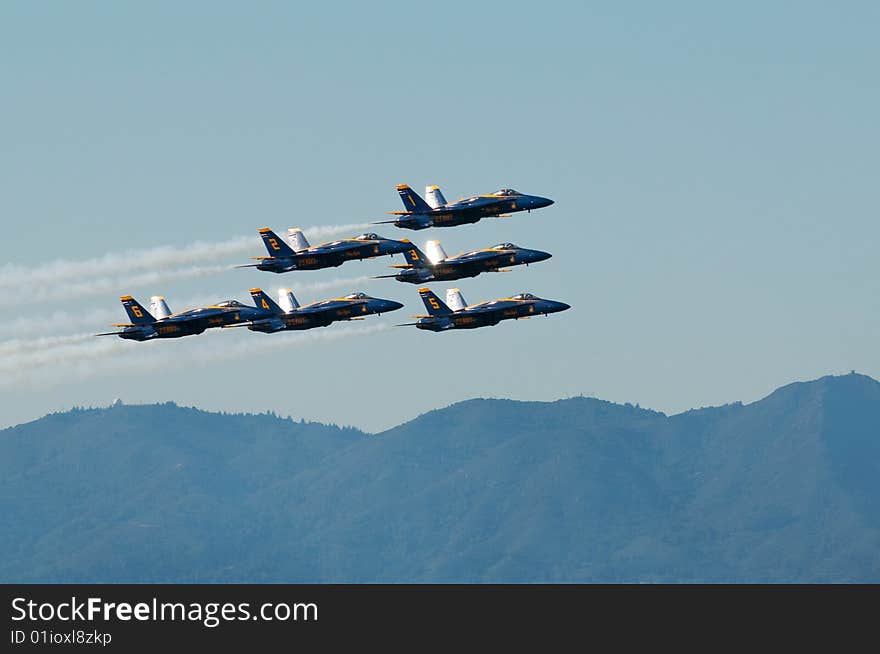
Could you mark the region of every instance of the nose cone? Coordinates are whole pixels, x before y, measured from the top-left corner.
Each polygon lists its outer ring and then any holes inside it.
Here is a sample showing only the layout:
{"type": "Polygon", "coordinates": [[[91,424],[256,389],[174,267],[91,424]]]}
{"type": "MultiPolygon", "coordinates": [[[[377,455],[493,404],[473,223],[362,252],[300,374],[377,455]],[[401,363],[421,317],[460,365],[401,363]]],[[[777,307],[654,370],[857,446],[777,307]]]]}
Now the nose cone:
{"type": "Polygon", "coordinates": [[[571,308],[570,305],[562,302],[548,300],[546,303],[546,313],[552,313],[559,312],[567,310],[571,308]]]}
{"type": "Polygon", "coordinates": [[[398,302],[389,300],[377,300],[377,313],[385,313],[397,310],[403,308],[404,305],[398,302]]]}
{"type": "Polygon", "coordinates": [[[532,208],[537,209],[546,207],[554,204],[554,201],[548,198],[537,196],[532,196],[532,208]]]}
{"type": "Polygon", "coordinates": [[[529,250],[525,257],[527,263],[533,263],[543,261],[551,258],[551,254],[546,252],[535,250],[529,250]]]}

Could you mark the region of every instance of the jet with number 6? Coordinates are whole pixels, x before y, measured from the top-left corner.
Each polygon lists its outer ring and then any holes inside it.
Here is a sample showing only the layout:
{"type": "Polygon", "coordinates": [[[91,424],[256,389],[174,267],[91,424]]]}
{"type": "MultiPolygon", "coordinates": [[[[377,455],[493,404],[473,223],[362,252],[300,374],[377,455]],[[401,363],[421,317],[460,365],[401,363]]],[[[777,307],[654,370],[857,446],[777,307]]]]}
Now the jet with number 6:
{"type": "Polygon", "coordinates": [[[416,245],[403,252],[407,263],[389,266],[401,270],[397,273],[392,275],[383,275],[375,278],[394,278],[402,282],[422,284],[433,281],[449,281],[476,276],[484,272],[507,272],[505,266],[527,265],[551,258],[551,254],[537,250],[525,249],[511,243],[502,243],[489,248],[461,253],[451,257],[447,256],[439,241],[431,240],[426,243],[427,257],[416,245]]]}
{"type": "Polygon", "coordinates": [[[271,313],[264,309],[247,306],[235,300],[226,300],[213,305],[187,310],[173,315],[163,297],[154,295],[151,299],[151,312],[146,310],[140,303],[131,296],[122,296],[120,299],[131,322],[113,325],[122,328],[122,331],[97,334],[97,336],[116,335],[123,339],[139,341],[144,341],[159,338],[176,338],[199,334],[210,328],[230,326],[241,323],[270,317],[271,313]]]}
{"type": "Polygon", "coordinates": [[[311,247],[301,229],[288,229],[289,245],[283,241],[270,228],[260,228],[259,232],[269,255],[262,257],[253,257],[260,262],[253,264],[247,264],[236,267],[254,267],[259,270],[277,273],[282,273],[298,270],[314,270],[339,266],[347,261],[360,260],[399,253],[412,247],[408,240],[398,241],[384,238],[374,233],[366,233],[353,238],[337,240],[311,247]]]}
{"type": "Polygon", "coordinates": [[[406,211],[389,213],[400,217],[394,220],[379,221],[372,224],[393,224],[400,228],[419,230],[431,227],[448,227],[474,223],[485,217],[496,217],[510,213],[543,208],[553,204],[553,200],[539,196],[527,195],[509,188],[503,189],[490,194],[468,197],[452,202],[447,202],[437,185],[426,187],[427,202],[406,184],[396,186],[406,211]]]}
{"type": "Polygon", "coordinates": [[[440,299],[427,287],[418,289],[429,315],[411,316],[419,320],[414,323],[407,323],[399,326],[415,325],[417,328],[437,332],[455,329],[471,329],[497,325],[501,320],[529,318],[538,315],[546,315],[570,309],[570,305],[561,302],[539,298],[529,293],[521,293],[508,298],[503,298],[467,306],[459,289],[448,289],[446,295],[446,304],[440,299]]]}
{"type": "Polygon", "coordinates": [[[277,303],[259,288],[252,288],[250,292],[257,308],[267,314],[257,319],[230,327],[246,326],[249,330],[267,333],[291,330],[303,330],[319,327],[325,327],[337,321],[361,320],[368,315],[378,315],[403,308],[402,304],[394,301],[371,297],[361,292],[352,293],[343,297],[319,301],[301,307],[289,289],[280,289],[277,303]]]}

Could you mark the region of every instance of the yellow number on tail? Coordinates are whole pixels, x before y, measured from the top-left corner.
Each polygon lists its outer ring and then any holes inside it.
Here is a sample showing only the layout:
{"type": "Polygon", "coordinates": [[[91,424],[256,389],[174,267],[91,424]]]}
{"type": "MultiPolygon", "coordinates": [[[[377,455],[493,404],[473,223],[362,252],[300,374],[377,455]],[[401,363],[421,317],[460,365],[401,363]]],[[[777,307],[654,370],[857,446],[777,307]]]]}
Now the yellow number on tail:
{"type": "Polygon", "coordinates": [[[270,308],[265,298],[264,298],[262,299],[261,300],[261,304],[264,309],[269,310],[270,308]]]}
{"type": "Polygon", "coordinates": [[[412,259],[415,260],[419,260],[419,257],[416,250],[412,249],[414,250],[410,250],[409,253],[412,259]]]}
{"type": "Polygon", "coordinates": [[[132,307],[132,311],[135,316],[139,318],[143,318],[143,313],[137,305],[133,305],[132,307]]]}
{"type": "Polygon", "coordinates": [[[439,304],[435,298],[431,297],[430,299],[429,297],[429,302],[432,307],[433,308],[437,310],[441,309],[440,308],[439,304]]]}
{"type": "Polygon", "coordinates": [[[274,250],[278,251],[281,249],[280,248],[276,239],[274,238],[270,238],[269,241],[270,244],[274,250]]]}

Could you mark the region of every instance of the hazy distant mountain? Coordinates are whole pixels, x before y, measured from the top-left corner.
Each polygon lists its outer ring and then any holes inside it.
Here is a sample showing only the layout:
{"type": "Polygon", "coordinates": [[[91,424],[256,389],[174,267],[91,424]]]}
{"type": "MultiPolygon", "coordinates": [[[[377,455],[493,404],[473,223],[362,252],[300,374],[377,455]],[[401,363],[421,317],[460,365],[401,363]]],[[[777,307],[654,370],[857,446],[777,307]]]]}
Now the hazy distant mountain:
{"type": "Polygon", "coordinates": [[[784,582],[880,582],[880,382],[856,374],[785,386],[759,402],[696,410],[673,416],[586,397],[547,403],[476,399],[431,412],[379,435],[262,415],[221,415],[165,404],[70,411],[0,432],[0,511],[6,520],[0,535],[0,581],[172,582],[219,581],[292,582],[784,582]]]}

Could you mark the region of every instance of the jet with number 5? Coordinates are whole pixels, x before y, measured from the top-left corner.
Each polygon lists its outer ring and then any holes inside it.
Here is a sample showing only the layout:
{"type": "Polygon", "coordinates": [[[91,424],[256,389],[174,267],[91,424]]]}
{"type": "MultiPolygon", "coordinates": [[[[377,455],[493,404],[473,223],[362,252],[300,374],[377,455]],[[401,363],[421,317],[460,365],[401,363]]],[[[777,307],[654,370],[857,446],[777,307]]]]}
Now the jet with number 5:
{"type": "Polygon", "coordinates": [[[120,299],[131,322],[113,325],[124,328],[120,331],[98,334],[96,336],[116,335],[123,339],[139,341],[144,341],[159,338],[176,338],[199,334],[210,328],[223,327],[270,317],[270,312],[264,309],[247,306],[235,300],[226,300],[213,305],[187,310],[173,315],[163,297],[154,295],[151,299],[151,312],[146,310],[140,303],[131,296],[122,296],[120,299]]]}
{"type": "Polygon", "coordinates": [[[438,240],[431,240],[426,243],[427,257],[416,245],[403,252],[407,263],[389,266],[401,270],[397,273],[392,275],[383,275],[375,278],[394,278],[402,282],[422,284],[433,281],[449,281],[476,276],[484,272],[507,272],[505,266],[527,265],[551,258],[551,254],[537,250],[525,249],[511,243],[502,243],[489,248],[464,252],[449,258],[438,240]]]}
{"type": "Polygon", "coordinates": [[[260,228],[259,232],[269,255],[264,257],[254,257],[259,263],[242,265],[236,267],[255,267],[260,270],[276,273],[282,273],[298,270],[313,270],[339,266],[347,261],[360,260],[399,253],[411,248],[411,243],[407,240],[398,241],[384,238],[374,233],[366,233],[353,238],[337,240],[311,247],[301,229],[288,229],[289,245],[283,241],[270,228],[260,228]]]}
{"type": "Polygon", "coordinates": [[[378,315],[403,308],[402,304],[394,301],[371,297],[361,292],[352,293],[343,297],[320,301],[304,306],[300,306],[290,289],[282,289],[278,294],[278,304],[259,288],[252,288],[250,292],[257,308],[267,315],[246,323],[229,326],[234,327],[246,326],[249,330],[268,333],[290,330],[303,330],[319,327],[325,327],[337,321],[361,320],[368,315],[378,315]]]}
{"type": "Polygon", "coordinates": [[[437,186],[426,187],[427,202],[406,184],[396,186],[406,211],[389,213],[400,217],[394,220],[376,222],[373,224],[393,224],[400,228],[419,230],[431,227],[448,227],[474,223],[485,217],[495,217],[504,215],[509,213],[543,208],[553,204],[553,200],[538,196],[527,195],[508,188],[486,195],[481,195],[464,198],[453,202],[447,202],[437,186]]]}
{"type": "Polygon", "coordinates": [[[455,329],[471,329],[497,325],[501,320],[529,318],[538,315],[546,315],[570,309],[570,305],[561,302],[539,298],[529,293],[521,293],[508,298],[503,298],[467,306],[459,289],[448,289],[446,295],[446,304],[441,300],[428,288],[420,288],[419,293],[429,314],[412,316],[419,319],[414,323],[407,323],[399,326],[415,325],[417,328],[437,332],[455,329]]]}

